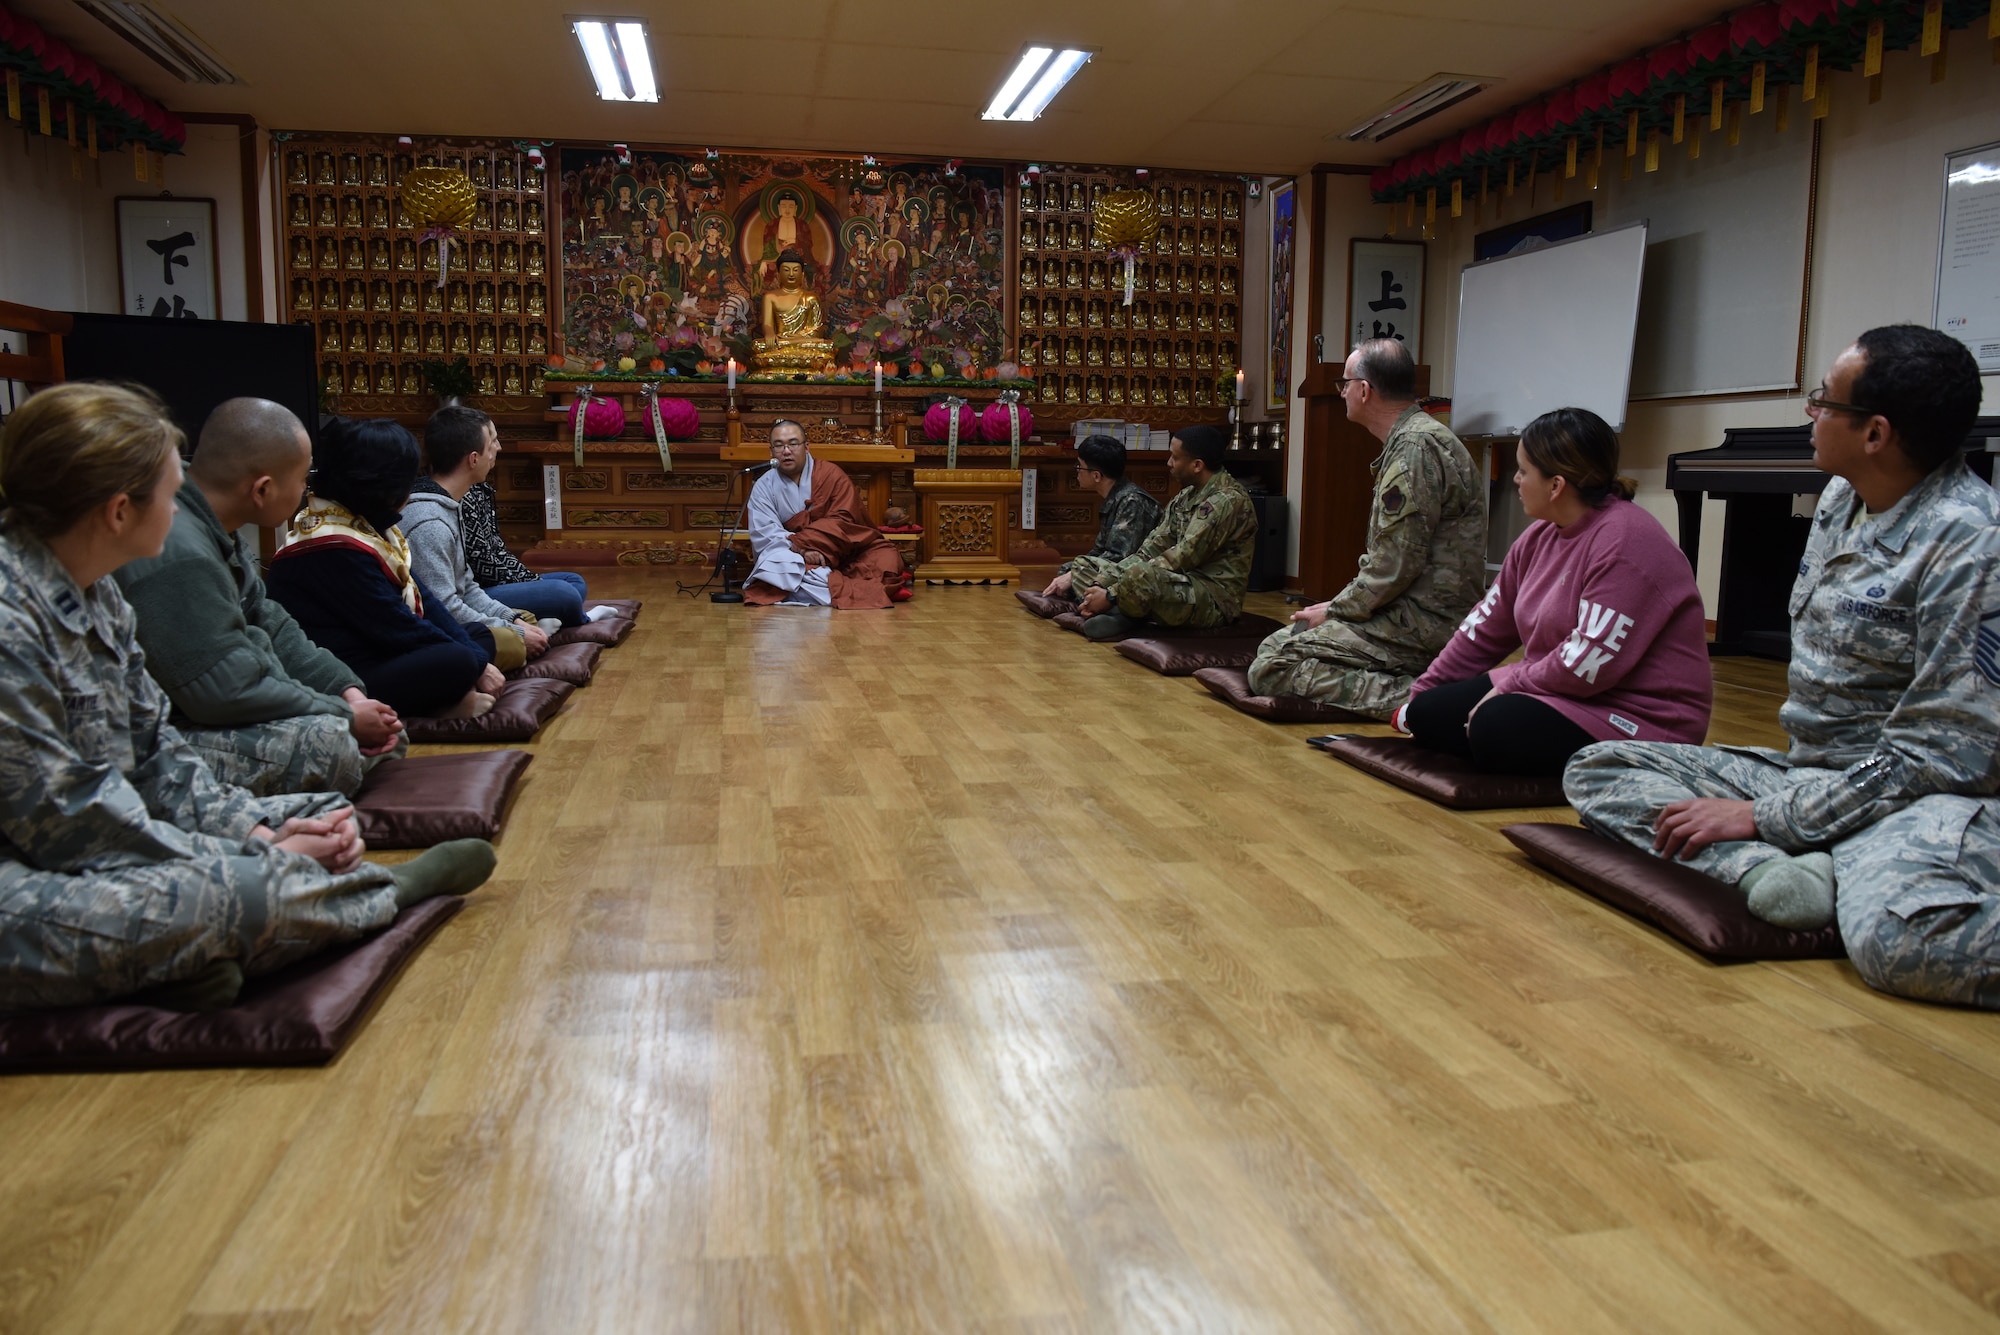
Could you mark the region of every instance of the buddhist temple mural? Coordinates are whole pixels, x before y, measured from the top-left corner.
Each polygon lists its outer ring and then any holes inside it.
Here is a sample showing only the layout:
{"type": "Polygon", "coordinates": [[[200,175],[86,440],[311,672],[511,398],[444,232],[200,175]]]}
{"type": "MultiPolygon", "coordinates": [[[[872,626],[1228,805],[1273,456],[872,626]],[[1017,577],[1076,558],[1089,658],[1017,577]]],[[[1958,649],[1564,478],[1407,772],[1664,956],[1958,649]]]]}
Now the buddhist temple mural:
{"type": "Polygon", "coordinates": [[[906,372],[975,379],[1007,359],[1006,178],[1001,168],[853,158],[794,158],[565,147],[559,154],[558,229],[561,241],[562,350],[576,370],[631,359],[641,371],[658,359],[690,371],[717,371],[733,356],[746,376],[868,375],[877,358],[906,372]]]}

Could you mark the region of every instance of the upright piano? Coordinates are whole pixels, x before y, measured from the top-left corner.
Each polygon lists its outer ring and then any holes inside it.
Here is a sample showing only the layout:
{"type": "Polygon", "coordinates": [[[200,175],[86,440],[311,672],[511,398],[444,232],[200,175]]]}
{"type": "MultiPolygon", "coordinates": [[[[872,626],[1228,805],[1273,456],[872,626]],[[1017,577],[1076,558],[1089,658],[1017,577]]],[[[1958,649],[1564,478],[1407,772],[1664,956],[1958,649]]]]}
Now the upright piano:
{"type": "MultiPolygon", "coordinates": [[[[1679,506],[1679,543],[1691,566],[1698,571],[1703,496],[1725,501],[1721,571],[1713,654],[1752,654],[1787,661],[1790,655],[1789,595],[1808,536],[1810,519],[1793,515],[1793,496],[1818,496],[1830,478],[1812,463],[1811,423],[1785,427],[1729,429],[1720,447],[1671,455],[1668,460],[1667,483],[1679,506]]],[[[1977,418],[1963,446],[1973,469],[1991,484],[1995,451],[2000,451],[2000,417],[1977,418]]]]}

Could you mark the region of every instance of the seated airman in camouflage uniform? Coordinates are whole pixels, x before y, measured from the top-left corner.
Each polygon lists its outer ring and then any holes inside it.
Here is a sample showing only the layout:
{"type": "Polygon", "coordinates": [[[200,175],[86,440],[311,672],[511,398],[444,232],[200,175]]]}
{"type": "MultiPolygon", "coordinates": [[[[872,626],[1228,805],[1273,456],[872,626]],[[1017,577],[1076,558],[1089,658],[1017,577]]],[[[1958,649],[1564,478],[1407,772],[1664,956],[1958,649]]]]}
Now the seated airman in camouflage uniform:
{"type": "Polygon", "coordinates": [[[1865,981],[1884,992],[2000,1010],[2000,686],[2000,497],[1966,468],[1960,449],[1982,400],[1978,367],[1962,343],[1930,329],[1895,326],[1870,330],[1837,358],[1822,387],[1809,399],[1816,465],[1835,476],[1820,498],[1789,605],[1793,621],[1789,696],[1780,713],[1790,750],[1609,742],[1580,751],[1565,773],[1565,791],[1590,827],[1744,888],[1750,911],[1779,925],[1812,929],[1836,920],[1849,954],[1865,981]]]}
{"type": "Polygon", "coordinates": [[[401,746],[402,724],[389,706],[368,698],[357,675],[333,655],[313,644],[282,605],[267,597],[255,558],[238,533],[244,525],[282,526],[297,509],[311,464],[311,443],[296,416],[277,403],[243,397],[218,405],[205,424],[178,499],[180,509],[161,554],[124,566],[114,575],[137,618],[137,633],[151,673],[172,702],[172,721],[221,780],[261,794],[331,790],[352,796],[375,763],[401,746]]]}
{"type": "Polygon", "coordinates": [[[1362,343],[1346,360],[1342,397],[1349,418],[1385,442],[1372,467],[1376,477],[1365,553],[1354,577],[1333,599],[1294,612],[1292,625],[1267,637],[1248,671],[1249,684],[1258,694],[1299,697],[1385,721],[1407,700],[1414,683],[1446,645],[1459,623],[1485,593],[1486,488],[1478,468],[1456,435],[1415,405],[1415,367],[1404,344],[1383,338],[1362,343]]]}
{"type": "Polygon", "coordinates": [[[404,907],[439,893],[465,893],[490,875],[494,853],[483,840],[448,843],[394,869],[366,862],[352,812],[336,794],[298,794],[261,798],[218,780],[166,719],[167,705],[134,638],[133,615],[109,573],[129,560],[158,555],[173,521],[182,436],[157,400],[142,391],[77,381],[37,393],[11,417],[0,445],[0,733],[0,1013],[101,1002],[142,992],[152,1004],[206,1010],[232,1003],[243,981],[383,927],[404,907]]]}
{"type": "MultiPolygon", "coordinates": [[[[1074,607],[1076,599],[1071,593],[1072,575],[1077,560],[1087,557],[1116,562],[1135,552],[1162,519],[1162,505],[1126,475],[1126,450],[1122,443],[1108,436],[1090,436],[1078,443],[1075,469],[1078,485],[1096,492],[1100,499],[1100,527],[1093,546],[1080,557],[1063,563],[1043,593],[1074,607]]],[[[1038,615],[1056,615],[1060,607],[1051,607],[1038,615]]]]}
{"type": "Polygon", "coordinates": [[[1087,616],[1084,633],[1095,640],[1121,634],[1150,619],[1166,626],[1214,627],[1233,621],[1241,614],[1256,539],[1257,520],[1252,500],[1239,481],[1221,467],[1226,457],[1226,438],[1215,427],[1193,426],[1177,432],[1170,443],[1168,469],[1180,489],[1167,506],[1163,519],[1132,554],[1116,561],[1098,557],[1077,557],[1070,569],[1070,590],[1083,590],[1078,609],[1087,616]]]}

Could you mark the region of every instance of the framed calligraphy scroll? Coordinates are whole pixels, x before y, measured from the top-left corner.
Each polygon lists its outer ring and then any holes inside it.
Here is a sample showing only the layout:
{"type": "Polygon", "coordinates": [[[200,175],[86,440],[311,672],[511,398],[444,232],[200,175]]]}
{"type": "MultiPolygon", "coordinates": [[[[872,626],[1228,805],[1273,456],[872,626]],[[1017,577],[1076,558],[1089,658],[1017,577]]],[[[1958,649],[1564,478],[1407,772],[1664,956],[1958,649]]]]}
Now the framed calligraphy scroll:
{"type": "Polygon", "coordinates": [[[125,314],[165,318],[220,319],[215,226],[215,201],[211,198],[157,196],[116,198],[122,310],[125,314]]]}
{"type": "Polygon", "coordinates": [[[1377,338],[1391,338],[1404,343],[1415,362],[1422,364],[1421,340],[1424,290],[1425,245],[1419,241],[1356,240],[1351,239],[1348,287],[1350,310],[1345,351],[1351,353],[1361,342],[1377,338]]]}

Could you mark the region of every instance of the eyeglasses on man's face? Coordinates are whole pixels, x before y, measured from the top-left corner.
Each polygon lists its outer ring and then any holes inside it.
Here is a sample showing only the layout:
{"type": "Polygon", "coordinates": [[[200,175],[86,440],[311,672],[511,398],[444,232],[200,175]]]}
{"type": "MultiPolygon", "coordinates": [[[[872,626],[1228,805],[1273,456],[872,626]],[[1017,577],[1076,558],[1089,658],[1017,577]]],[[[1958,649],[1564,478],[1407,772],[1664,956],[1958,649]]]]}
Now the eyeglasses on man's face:
{"type": "Polygon", "coordinates": [[[781,454],[792,454],[805,450],[806,444],[802,441],[785,440],[781,441],[774,441],[771,446],[771,453],[775,456],[781,454]]]}
{"type": "Polygon", "coordinates": [[[1826,384],[1822,383],[1810,394],[1805,398],[1805,411],[1808,416],[1816,419],[1827,411],[1839,411],[1852,413],[1865,418],[1877,415],[1876,410],[1864,406],[1831,400],[1825,397],[1827,390],[1826,384]]]}

